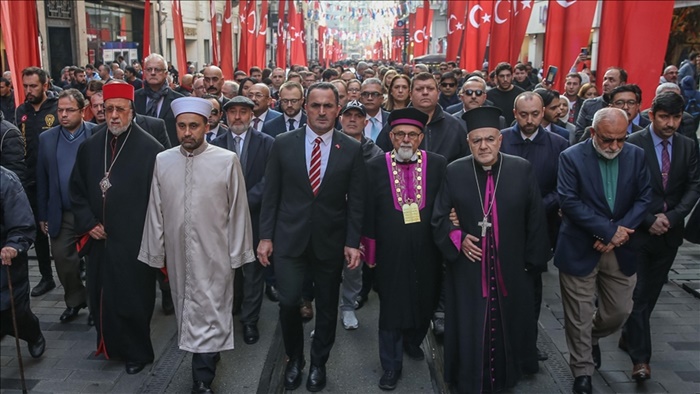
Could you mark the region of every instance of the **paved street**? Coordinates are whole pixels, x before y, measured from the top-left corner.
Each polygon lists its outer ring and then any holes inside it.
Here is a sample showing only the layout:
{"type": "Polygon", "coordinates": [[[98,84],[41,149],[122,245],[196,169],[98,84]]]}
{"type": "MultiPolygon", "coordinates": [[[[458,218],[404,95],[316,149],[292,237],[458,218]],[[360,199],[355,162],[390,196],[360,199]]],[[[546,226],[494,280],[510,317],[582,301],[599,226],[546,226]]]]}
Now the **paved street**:
{"type": "MultiPolygon", "coordinates": [[[[158,300],[151,327],[157,361],[135,376],[125,374],[123,363],[94,357],[95,337],[94,330],[86,325],[87,312],[83,311],[72,323],[60,324],[58,318],[65,308],[61,286],[43,296],[32,299],[32,308],[39,318],[47,341],[47,350],[41,359],[30,358],[25,342],[20,342],[28,388],[34,393],[53,392],[119,393],[152,392],[185,393],[191,389],[190,356],[176,348],[174,316],[163,316],[158,300]]],[[[653,379],[639,386],[630,379],[632,364],[627,355],[617,348],[617,335],[601,341],[603,364],[592,380],[596,393],[700,393],[700,300],[681,287],[694,288],[700,281],[700,246],[686,244],[681,249],[652,318],[654,356],[651,363],[653,379]]],[[[218,393],[277,393],[283,391],[280,385],[284,366],[284,355],[278,330],[276,305],[265,299],[260,322],[261,341],[254,345],[247,345],[242,341],[240,324],[236,321],[236,349],[222,354],[213,388],[218,393]]],[[[377,330],[378,298],[373,292],[370,300],[358,313],[360,329],[346,332],[339,323],[336,342],[328,366],[328,385],[325,392],[352,393],[378,393],[377,383],[381,374],[377,346],[377,330]]],[[[522,381],[512,392],[519,393],[569,393],[573,381],[566,362],[568,355],[563,327],[563,315],[556,270],[552,268],[545,275],[544,303],[540,323],[539,347],[549,354],[549,360],[542,363],[540,373],[522,381]]],[[[427,357],[423,362],[406,360],[397,392],[406,393],[443,392],[441,345],[430,335],[423,344],[427,357]]],[[[14,338],[5,336],[0,343],[0,393],[19,393],[20,385],[14,338]]],[[[39,279],[36,261],[30,260],[30,279],[35,285],[39,279]]],[[[314,321],[306,324],[307,339],[314,321]]],[[[304,347],[308,358],[309,340],[304,347]]],[[[298,391],[305,392],[303,385],[298,391]]]]}

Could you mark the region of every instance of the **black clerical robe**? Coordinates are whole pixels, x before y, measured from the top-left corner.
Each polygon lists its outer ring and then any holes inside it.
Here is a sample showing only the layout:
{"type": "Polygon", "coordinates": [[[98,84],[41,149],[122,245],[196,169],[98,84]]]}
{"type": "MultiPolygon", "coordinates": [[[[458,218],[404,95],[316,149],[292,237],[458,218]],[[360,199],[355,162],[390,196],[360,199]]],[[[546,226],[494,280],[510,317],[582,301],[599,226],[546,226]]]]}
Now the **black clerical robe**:
{"type": "Polygon", "coordinates": [[[379,328],[384,330],[418,328],[427,326],[437,303],[442,258],[439,250],[433,239],[431,221],[434,203],[443,181],[446,168],[446,159],[439,155],[422,151],[425,169],[420,172],[424,181],[418,191],[422,193],[419,223],[405,224],[403,213],[395,197],[394,177],[392,175],[390,153],[376,157],[367,162],[367,186],[368,195],[366,199],[365,222],[363,229],[363,244],[365,248],[365,259],[370,265],[375,263],[376,279],[380,301],[379,328]]]}
{"type": "Polygon", "coordinates": [[[89,239],[88,244],[87,285],[90,301],[90,307],[97,333],[97,354],[105,353],[106,357],[136,362],[149,363],[153,361],[154,355],[150,337],[150,322],[155,302],[155,269],[137,261],[149,197],[151,180],[156,156],[164,148],[161,144],[137,125],[132,124],[131,129],[118,136],[115,147],[111,144],[114,137],[106,129],[94,134],[79,147],[70,182],[71,201],[75,219],[75,230],[77,234],[85,234],[101,222],[107,235],[106,240],[89,239]],[[108,179],[112,185],[103,196],[100,184],[115,155],[116,157],[108,179]]]}
{"type": "MultiPolygon", "coordinates": [[[[433,221],[435,239],[446,259],[446,298],[444,348],[445,379],[458,392],[483,392],[492,389],[484,386],[485,356],[494,345],[489,338],[499,341],[494,348],[501,351],[502,364],[493,375],[506,381],[494,382],[493,388],[514,387],[522,373],[535,373],[538,367],[535,347],[535,324],[523,324],[523,322],[534,322],[532,281],[527,277],[526,270],[542,270],[551,256],[542,200],[531,164],[521,158],[499,153],[499,159],[492,169],[493,178],[496,183],[496,201],[498,236],[496,253],[501,276],[493,278],[500,284],[488,295],[498,297],[495,301],[500,307],[497,318],[502,335],[493,336],[486,332],[489,298],[485,297],[483,285],[491,287],[490,275],[482,276],[482,262],[470,262],[451,239],[450,234],[457,235],[460,243],[468,233],[481,238],[482,230],[478,223],[483,220],[484,214],[477,190],[481,191],[481,199],[485,200],[487,172],[477,163],[475,176],[473,155],[458,160],[448,165],[445,181],[434,206],[433,221]],[[454,206],[461,226],[456,230],[449,220],[449,212],[454,206]]],[[[495,226],[486,230],[492,233],[495,226]]]]}

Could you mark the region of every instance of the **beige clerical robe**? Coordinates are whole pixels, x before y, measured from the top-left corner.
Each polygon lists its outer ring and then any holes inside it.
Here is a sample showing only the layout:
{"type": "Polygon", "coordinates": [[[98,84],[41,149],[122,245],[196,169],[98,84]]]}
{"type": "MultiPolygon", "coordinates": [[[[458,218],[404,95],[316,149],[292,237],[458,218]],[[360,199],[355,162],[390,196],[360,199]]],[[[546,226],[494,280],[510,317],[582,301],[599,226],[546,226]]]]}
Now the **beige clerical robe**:
{"type": "Polygon", "coordinates": [[[139,260],[153,267],[162,268],[166,262],[178,326],[179,349],[196,353],[214,352],[233,349],[233,269],[254,261],[253,239],[244,178],[238,156],[232,152],[204,143],[191,154],[179,146],[157,154],[139,260]]]}

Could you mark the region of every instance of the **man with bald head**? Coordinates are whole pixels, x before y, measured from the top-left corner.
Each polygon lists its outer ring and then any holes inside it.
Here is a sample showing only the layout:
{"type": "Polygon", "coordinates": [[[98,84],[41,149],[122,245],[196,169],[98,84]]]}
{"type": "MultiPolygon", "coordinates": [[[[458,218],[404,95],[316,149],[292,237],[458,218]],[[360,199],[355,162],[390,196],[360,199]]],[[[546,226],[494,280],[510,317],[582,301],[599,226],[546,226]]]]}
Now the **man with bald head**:
{"type": "Polygon", "coordinates": [[[176,91],[184,96],[189,96],[192,94],[193,86],[192,87],[193,81],[193,75],[191,74],[186,74],[180,79],[180,83],[179,86],[175,89],[176,91]]]}
{"type": "Polygon", "coordinates": [[[575,379],[573,389],[575,393],[592,393],[591,375],[602,364],[598,341],[620,329],[632,310],[633,304],[632,297],[636,282],[640,241],[635,233],[647,215],[652,193],[644,152],[641,148],[627,143],[628,116],[622,109],[609,107],[599,110],[593,117],[591,138],[568,149],[560,154],[557,185],[562,223],[555,250],[554,263],[558,268],[564,309],[566,338],[570,354],[569,364],[575,379]]]}
{"type": "Polygon", "coordinates": [[[668,82],[676,84],[678,84],[678,76],[679,72],[677,67],[673,65],[670,65],[664,69],[663,75],[661,78],[660,82],[663,83],[668,82]]]}
{"type": "Polygon", "coordinates": [[[258,83],[249,88],[247,95],[248,98],[253,101],[254,105],[253,112],[254,116],[251,122],[251,126],[257,131],[262,131],[263,125],[282,115],[281,113],[270,108],[270,100],[271,100],[269,87],[263,83],[258,83]]]}
{"type": "Polygon", "coordinates": [[[281,68],[275,68],[272,72],[270,76],[272,83],[270,84],[271,96],[273,98],[276,100],[279,99],[279,92],[280,88],[285,81],[285,70],[281,68]]]}
{"type": "Polygon", "coordinates": [[[222,94],[221,90],[225,80],[224,81],[222,70],[218,67],[213,65],[204,68],[203,73],[203,81],[206,92],[209,94],[219,98],[219,100],[223,102],[228,101],[222,94]]]}

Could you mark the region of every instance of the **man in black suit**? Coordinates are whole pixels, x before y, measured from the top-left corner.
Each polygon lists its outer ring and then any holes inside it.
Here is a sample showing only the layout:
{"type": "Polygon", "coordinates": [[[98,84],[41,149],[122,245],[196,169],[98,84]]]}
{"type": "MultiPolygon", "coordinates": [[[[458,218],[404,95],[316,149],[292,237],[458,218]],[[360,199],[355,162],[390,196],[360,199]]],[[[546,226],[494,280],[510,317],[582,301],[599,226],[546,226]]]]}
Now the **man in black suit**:
{"type": "MultiPolygon", "coordinates": [[[[264,178],[266,164],[274,139],[267,135],[252,129],[249,122],[252,118],[254,103],[248,98],[241,96],[237,96],[225,103],[224,108],[230,127],[230,132],[225,133],[213,140],[212,144],[232,151],[239,155],[244,175],[253,231],[253,239],[254,245],[258,243],[259,237],[259,223],[263,192],[265,183],[264,178]]],[[[257,326],[263,295],[263,265],[253,263],[247,264],[240,268],[243,277],[242,288],[241,322],[244,328],[243,334],[245,343],[250,344],[256,343],[259,338],[259,332],[257,326]]]]}
{"type": "Polygon", "coordinates": [[[627,350],[633,363],[632,378],[638,381],[649,379],[651,351],[650,317],[676,255],[679,247],[683,243],[684,219],[691,212],[700,194],[700,174],[698,170],[698,157],[694,141],[676,132],[682,120],[684,100],[678,93],[666,92],[655,97],[649,112],[649,117],[652,123],[646,128],[630,136],[628,142],[644,149],[647,167],[651,176],[652,199],[648,212],[638,230],[639,237],[644,239],[640,245],[636,287],[633,294],[634,306],[623,330],[619,345],[627,350]]]}
{"type": "Polygon", "coordinates": [[[593,117],[596,112],[601,109],[608,106],[608,104],[603,97],[610,93],[615,87],[627,83],[627,73],[624,69],[616,67],[610,67],[605,72],[602,85],[603,93],[598,97],[588,99],[583,102],[575,123],[576,129],[575,133],[576,141],[581,141],[587,138],[582,138],[586,129],[592,125],[593,117]]]}
{"type": "Polygon", "coordinates": [[[184,96],[170,89],[166,81],[167,73],[167,63],[163,57],[157,53],[153,53],[144,60],[144,87],[135,92],[134,104],[136,113],[164,119],[168,137],[172,146],[179,145],[175,123],[175,118],[171,109],[170,102],[184,96]]]}
{"type": "Polygon", "coordinates": [[[360,260],[359,244],[365,193],[363,156],[360,143],[333,127],[340,109],[337,89],[332,84],[321,82],[311,86],[307,92],[305,105],[308,123],[305,127],[277,136],[269,158],[265,175],[266,182],[260,218],[260,243],[257,250],[259,261],[267,267],[274,246],[280,305],[280,320],[286,353],[289,359],[285,372],[284,387],[291,391],[299,387],[304,364],[304,343],[303,324],[299,308],[304,278],[307,269],[311,272],[315,286],[317,317],[311,348],[311,366],[306,387],[310,391],[321,391],[327,382],[325,366],[335,339],[340,278],[344,258],[350,268],[358,267],[360,260]]]}
{"type": "Polygon", "coordinates": [[[364,136],[369,139],[375,142],[381,131],[387,123],[389,112],[385,111],[381,108],[384,96],[384,87],[380,79],[374,78],[370,78],[363,81],[361,86],[360,101],[364,106],[367,116],[368,121],[365,129],[364,136]]]}
{"type": "Polygon", "coordinates": [[[574,124],[581,109],[584,100],[578,96],[578,94],[582,81],[581,77],[577,72],[572,72],[567,75],[565,79],[565,87],[564,94],[570,103],[568,117],[568,122],[574,124]]]}
{"type": "Polygon", "coordinates": [[[302,127],[306,124],[306,115],[303,110],[304,99],[303,88],[300,83],[293,81],[283,83],[278,91],[279,103],[283,116],[279,116],[270,121],[263,124],[262,132],[271,136],[275,137],[280,134],[289,131],[302,127]]]}

